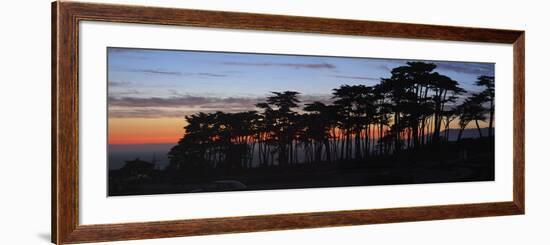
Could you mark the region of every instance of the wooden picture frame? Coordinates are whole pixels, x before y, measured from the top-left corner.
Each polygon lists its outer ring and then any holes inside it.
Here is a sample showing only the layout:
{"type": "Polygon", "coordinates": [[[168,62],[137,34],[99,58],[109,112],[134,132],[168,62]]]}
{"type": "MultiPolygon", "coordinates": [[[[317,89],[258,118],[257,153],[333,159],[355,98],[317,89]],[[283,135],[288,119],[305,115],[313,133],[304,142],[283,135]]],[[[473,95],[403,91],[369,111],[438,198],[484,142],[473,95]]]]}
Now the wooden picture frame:
{"type": "Polygon", "coordinates": [[[524,186],[524,73],[525,35],[524,31],[383,22],[273,15],[134,6],[97,4],[59,1],[52,4],[52,177],[52,242],[58,244],[110,241],[245,232],[372,224],[477,217],[525,214],[524,186]],[[513,105],[513,201],[503,202],[374,209],[233,217],[117,224],[79,225],[79,78],[79,21],[97,21],[220,28],[366,36],[457,41],[482,42],[513,45],[513,105]]]}

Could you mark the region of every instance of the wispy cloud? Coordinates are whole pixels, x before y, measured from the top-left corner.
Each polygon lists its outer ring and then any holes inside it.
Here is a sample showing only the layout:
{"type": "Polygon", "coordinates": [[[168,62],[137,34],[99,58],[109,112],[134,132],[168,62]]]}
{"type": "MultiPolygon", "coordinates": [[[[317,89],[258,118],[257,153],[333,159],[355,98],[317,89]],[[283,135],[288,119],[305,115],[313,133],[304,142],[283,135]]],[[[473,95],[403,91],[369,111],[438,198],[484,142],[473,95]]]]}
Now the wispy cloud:
{"type": "Polygon", "coordinates": [[[109,106],[128,107],[197,107],[208,108],[216,106],[220,108],[227,107],[253,107],[259,100],[259,98],[247,98],[231,97],[223,98],[186,95],[185,96],[159,97],[140,98],[136,97],[120,97],[122,98],[112,97],[109,98],[109,106]]]}
{"type": "Polygon", "coordinates": [[[119,108],[115,109],[109,109],[109,117],[112,118],[170,118],[179,117],[183,118],[187,115],[193,114],[194,112],[179,110],[169,110],[153,108],[128,108],[122,109],[119,108]]]}
{"type": "Polygon", "coordinates": [[[226,74],[210,73],[203,72],[199,73],[184,73],[184,75],[193,76],[197,76],[214,77],[227,77],[227,75],[226,74]]]}
{"type": "Polygon", "coordinates": [[[148,74],[157,75],[166,75],[175,76],[196,77],[208,77],[213,78],[226,77],[229,75],[220,73],[202,72],[185,72],[173,71],[157,69],[131,69],[130,72],[135,72],[148,74]]]}
{"type": "Polygon", "coordinates": [[[126,89],[128,90],[116,91],[109,91],[109,96],[119,97],[121,96],[134,95],[138,95],[143,93],[135,89],[126,89]]]}
{"type": "MultiPolygon", "coordinates": [[[[156,108],[117,108],[109,110],[109,118],[183,118],[186,116],[195,114],[200,112],[207,113],[212,113],[218,111],[222,111],[218,108],[205,109],[197,110],[180,110],[176,109],[156,108]]],[[[233,113],[237,112],[241,112],[244,110],[232,108],[223,109],[224,112],[229,112],[233,113]]]]}
{"type": "Polygon", "coordinates": [[[111,87],[119,87],[128,86],[132,84],[131,82],[123,81],[108,81],[108,86],[111,87]]]}
{"type": "Polygon", "coordinates": [[[437,65],[437,69],[451,71],[459,73],[463,73],[475,75],[494,75],[494,64],[490,63],[476,63],[454,62],[444,62],[439,61],[437,62],[433,62],[437,65]]]}
{"type": "Polygon", "coordinates": [[[171,71],[156,69],[133,69],[129,71],[136,72],[149,74],[162,75],[182,75],[182,73],[180,72],[175,71],[171,71]]]}
{"type": "MultiPolygon", "coordinates": [[[[245,111],[258,109],[255,104],[266,101],[266,97],[224,97],[226,98],[200,96],[184,95],[186,96],[158,97],[141,98],[137,97],[109,97],[109,117],[116,117],[154,118],[165,117],[181,117],[198,112],[212,112],[216,111],[233,112],[245,111]]],[[[299,99],[302,105],[309,104],[318,101],[327,104],[333,103],[330,93],[325,95],[300,95],[299,99]]]]}
{"type": "Polygon", "coordinates": [[[229,62],[222,62],[221,64],[227,65],[246,66],[273,66],[286,67],[298,69],[335,69],[336,67],[335,65],[328,63],[286,63],[264,62],[247,62],[231,61],[229,62]]]}
{"type": "Polygon", "coordinates": [[[332,77],[347,79],[364,80],[375,81],[379,81],[380,79],[380,78],[364,76],[353,76],[339,75],[335,75],[332,77]]]}

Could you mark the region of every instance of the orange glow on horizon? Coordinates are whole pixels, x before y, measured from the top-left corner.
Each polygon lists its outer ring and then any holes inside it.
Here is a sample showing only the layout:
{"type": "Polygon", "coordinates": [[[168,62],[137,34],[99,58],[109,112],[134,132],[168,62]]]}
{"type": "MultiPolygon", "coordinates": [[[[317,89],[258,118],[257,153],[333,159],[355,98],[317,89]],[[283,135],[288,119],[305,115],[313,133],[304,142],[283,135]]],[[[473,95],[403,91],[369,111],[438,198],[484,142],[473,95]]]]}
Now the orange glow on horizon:
{"type": "Polygon", "coordinates": [[[184,131],[185,121],[180,118],[110,118],[108,125],[108,144],[146,144],[177,143],[179,139],[183,136],[184,131]]]}
{"type": "MultiPolygon", "coordinates": [[[[185,131],[183,127],[187,124],[185,120],[180,118],[109,118],[108,137],[108,144],[176,144],[183,135],[185,131]]],[[[379,134],[379,130],[378,126],[372,125],[373,139],[378,139],[379,134]]],[[[451,122],[450,129],[459,129],[458,120],[455,120],[451,122]]],[[[337,128],[335,132],[331,131],[331,134],[336,133],[335,137],[341,137],[342,132],[337,128]]],[[[476,127],[474,122],[470,122],[466,128],[469,129],[475,129],[476,127]]],[[[488,122],[480,122],[480,127],[484,128],[488,126],[488,122]]],[[[445,131],[443,122],[441,126],[441,131],[445,131]]],[[[388,127],[384,127],[384,131],[388,129],[388,127]]]]}

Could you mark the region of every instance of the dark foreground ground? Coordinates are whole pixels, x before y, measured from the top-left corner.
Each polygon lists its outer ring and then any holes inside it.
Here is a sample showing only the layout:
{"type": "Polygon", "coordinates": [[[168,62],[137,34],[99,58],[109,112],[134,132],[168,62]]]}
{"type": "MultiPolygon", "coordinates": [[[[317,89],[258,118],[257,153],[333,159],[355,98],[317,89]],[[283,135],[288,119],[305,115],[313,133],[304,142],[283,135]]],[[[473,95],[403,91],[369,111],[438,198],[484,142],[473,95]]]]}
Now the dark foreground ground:
{"type": "Polygon", "coordinates": [[[444,145],[426,147],[422,150],[406,151],[396,155],[381,157],[372,157],[366,160],[350,162],[317,163],[309,165],[297,165],[286,167],[273,167],[230,170],[214,170],[198,173],[175,173],[167,171],[157,171],[150,176],[125,176],[116,170],[110,170],[109,175],[109,196],[208,192],[310,188],[361,186],[408,184],[484,181],[494,181],[494,140],[485,138],[466,140],[460,143],[448,143],[444,145]]]}

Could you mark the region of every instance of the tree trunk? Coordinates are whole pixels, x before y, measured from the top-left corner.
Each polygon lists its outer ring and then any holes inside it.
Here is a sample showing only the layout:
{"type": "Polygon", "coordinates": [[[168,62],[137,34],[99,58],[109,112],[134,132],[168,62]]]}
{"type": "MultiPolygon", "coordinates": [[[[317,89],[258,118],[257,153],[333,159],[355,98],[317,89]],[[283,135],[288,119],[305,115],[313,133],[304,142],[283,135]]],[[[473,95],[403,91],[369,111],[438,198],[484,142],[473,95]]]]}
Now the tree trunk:
{"type": "Polygon", "coordinates": [[[457,138],[457,142],[460,142],[462,138],[463,131],[465,127],[461,127],[459,131],[458,137],[457,138]]]}
{"type": "Polygon", "coordinates": [[[492,136],[494,132],[493,131],[494,112],[494,98],[491,98],[490,109],[490,113],[489,126],[489,130],[488,137],[490,137],[492,136]]]}
{"type": "Polygon", "coordinates": [[[475,123],[479,133],[479,136],[480,138],[483,137],[481,129],[479,125],[479,124],[478,120],[475,120],[475,123]]]}
{"type": "Polygon", "coordinates": [[[414,148],[418,148],[419,142],[418,127],[417,122],[412,126],[413,128],[412,132],[413,138],[413,146],[414,148]]]}
{"type": "Polygon", "coordinates": [[[378,141],[379,143],[379,155],[382,155],[383,151],[383,141],[382,143],[383,133],[384,127],[382,123],[380,125],[378,141]]]}
{"type": "Polygon", "coordinates": [[[330,163],[331,161],[330,146],[329,140],[327,139],[324,140],[324,141],[326,156],[327,161],[330,163]]]}
{"type": "Polygon", "coordinates": [[[399,152],[400,148],[400,136],[399,117],[398,113],[396,112],[394,116],[394,120],[395,136],[395,152],[399,152]]]}
{"type": "Polygon", "coordinates": [[[341,146],[340,146],[341,148],[340,159],[342,160],[344,159],[345,147],[345,138],[344,133],[346,133],[342,130],[341,134],[340,132],[341,138],[340,136],[341,140],[340,139],[341,146]]]}

